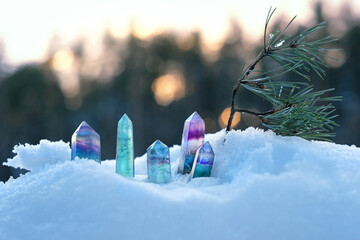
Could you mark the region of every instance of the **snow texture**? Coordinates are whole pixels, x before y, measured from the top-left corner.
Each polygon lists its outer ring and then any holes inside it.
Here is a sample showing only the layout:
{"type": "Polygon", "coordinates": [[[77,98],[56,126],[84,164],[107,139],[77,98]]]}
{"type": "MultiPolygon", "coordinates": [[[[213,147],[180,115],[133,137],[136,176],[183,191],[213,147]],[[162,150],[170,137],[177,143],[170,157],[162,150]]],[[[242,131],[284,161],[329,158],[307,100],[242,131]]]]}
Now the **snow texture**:
{"type": "Polygon", "coordinates": [[[293,239],[360,239],[360,149],[356,147],[316,141],[311,142],[295,137],[280,137],[271,132],[249,128],[244,131],[232,131],[228,133],[224,143],[225,131],[206,135],[205,140],[209,140],[215,153],[215,159],[212,177],[189,180],[187,176],[176,174],[180,146],[175,146],[170,149],[172,169],[172,183],[161,185],[146,182],[146,155],[135,159],[136,178],[125,178],[115,173],[115,160],[103,161],[101,165],[93,161],[78,159],[70,162],[70,147],[62,142],[53,143],[41,141],[37,146],[26,145],[15,148],[16,157],[8,160],[8,165],[27,168],[32,171],[16,179],[11,179],[5,183],[0,183],[0,239],[176,239],[293,239]]]}
{"type": "Polygon", "coordinates": [[[71,156],[71,150],[68,143],[62,142],[64,141],[51,142],[47,140],[41,140],[38,145],[32,145],[28,144],[15,146],[13,152],[17,155],[12,159],[8,159],[4,165],[10,166],[16,168],[21,168],[33,171],[35,171],[49,165],[62,162],[69,161],[71,156]]]}

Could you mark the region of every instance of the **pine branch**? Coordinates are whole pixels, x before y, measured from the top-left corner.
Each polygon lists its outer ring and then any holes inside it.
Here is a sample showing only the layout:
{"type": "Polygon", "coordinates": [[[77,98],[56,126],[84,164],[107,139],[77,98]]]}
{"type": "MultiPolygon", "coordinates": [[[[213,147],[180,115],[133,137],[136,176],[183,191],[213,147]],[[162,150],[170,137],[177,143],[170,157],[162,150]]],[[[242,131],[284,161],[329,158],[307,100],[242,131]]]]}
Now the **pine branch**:
{"type": "Polygon", "coordinates": [[[313,70],[320,78],[324,78],[327,66],[323,58],[326,57],[326,49],[322,46],[337,40],[329,36],[311,41],[306,41],[309,35],[325,27],[325,22],[316,25],[295,36],[285,35],[286,31],[296,18],[295,16],[282,30],[278,30],[272,33],[267,38],[267,30],[270,20],[276,9],[270,8],[265,22],[264,35],[264,46],[260,49],[256,49],[249,55],[241,69],[241,73],[237,83],[233,89],[231,105],[231,110],[226,131],[230,130],[232,122],[235,112],[244,112],[258,117],[264,126],[272,130],[278,134],[289,136],[298,136],[307,139],[314,139],[327,140],[335,135],[329,132],[337,125],[332,119],[337,116],[332,115],[335,110],[334,106],[330,103],[321,106],[321,102],[327,102],[340,101],[342,97],[322,97],[334,89],[328,89],[320,91],[313,91],[313,87],[309,85],[310,78],[309,73],[313,70]],[[261,113],[235,107],[235,98],[241,86],[268,101],[273,106],[272,109],[261,113]],[[272,60],[279,66],[270,70],[256,69],[257,64],[267,58],[272,60]],[[284,79],[284,75],[292,71],[308,81],[303,82],[294,82],[284,79]],[[248,63],[249,60],[256,51],[258,53],[252,62],[248,63]]]}

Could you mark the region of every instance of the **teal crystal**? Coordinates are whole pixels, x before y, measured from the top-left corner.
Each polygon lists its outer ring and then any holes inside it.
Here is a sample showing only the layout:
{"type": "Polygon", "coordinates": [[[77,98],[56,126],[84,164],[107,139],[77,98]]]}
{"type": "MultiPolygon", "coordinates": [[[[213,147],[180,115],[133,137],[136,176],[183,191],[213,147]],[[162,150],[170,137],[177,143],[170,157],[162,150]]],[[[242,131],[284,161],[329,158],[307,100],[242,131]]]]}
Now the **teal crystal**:
{"type": "Polygon", "coordinates": [[[171,181],[170,159],[169,148],[165,144],[158,140],[156,140],[147,150],[147,170],[149,183],[150,182],[162,184],[163,183],[167,183],[171,181]]]}
{"type": "Polygon", "coordinates": [[[84,121],[83,121],[75,131],[72,136],[71,141],[71,159],[74,161],[75,157],[82,158],[91,159],[101,163],[101,151],[100,138],[99,134],[84,121]]]}
{"type": "Polygon", "coordinates": [[[211,174],[211,172],[214,160],[215,155],[211,146],[209,142],[208,141],[204,143],[202,147],[197,150],[191,173],[191,178],[202,177],[209,177],[211,174]]]}
{"type": "Polygon", "coordinates": [[[133,126],[132,122],[126,114],[124,114],[118,123],[117,133],[117,137],[116,160],[116,173],[120,174],[126,177],[134,177],[135,173],[134,168],[134,154],[133,131],[133,126]]]}
{"type": "Polygon", "coordinates": [[[195,111],[190,117],[186,119],[183,130],[181,147],[179,167],[179,172],[183,174],[189,173],[191,172],[196,152],[202,145],[204,141],[205,128],[205,124],[203,120],[199,114],[195,111]]]}

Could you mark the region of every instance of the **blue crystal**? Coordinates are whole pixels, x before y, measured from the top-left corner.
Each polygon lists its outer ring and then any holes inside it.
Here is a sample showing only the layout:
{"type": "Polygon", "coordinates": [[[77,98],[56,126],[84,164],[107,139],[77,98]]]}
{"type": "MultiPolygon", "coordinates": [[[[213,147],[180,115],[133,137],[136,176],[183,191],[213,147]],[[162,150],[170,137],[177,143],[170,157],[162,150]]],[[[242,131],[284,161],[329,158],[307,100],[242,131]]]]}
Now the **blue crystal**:
{"type": "Polygon", "coordinates": [[[203,143],[204,139],[205,129],[205,124],[203,120],[199,114],[196,111],[185,121],[183,131],[181,148],[179,168],[179,172],[183,173],[183,174],[192,172],[191,171],[197,149],[201,147],[203,143]]]}
{"type": "Polygon", "coordinates": [[[191,173],[191,178],[202,177],[209,177],[211,174],[211,172],[214,160],[215,155],[211,146],[209,142],[208,141],[204,143],[202,147],[197,150],[191,173]]]}
{"type": "Polygon", "coordinates": [[[133,131],[133,126],[132,122],[126,114],[124,114],[118,123],[117,136],[116,160],[116,172],[124,176],[129,177],[134,177],[134,154],[133,131]]]}
{"type": "Polygon", "coordinates": [[[99,134],[84,121],[83,121],[75,131],[72,136],[71,140],[72,144],[71,149],[71,159],[74,161],[75,157],[91,159],[101,163],[101,151],[100,138],[99,134]]]}
{"type": "Polygon", "coordinates": [[[147,169],[149,183],[150,182],[162,184],[160,183],[167,183],[171,181],[170,159],[169,148],[165,144],[158,140],[156,140],[147,150],[147,169]]]}

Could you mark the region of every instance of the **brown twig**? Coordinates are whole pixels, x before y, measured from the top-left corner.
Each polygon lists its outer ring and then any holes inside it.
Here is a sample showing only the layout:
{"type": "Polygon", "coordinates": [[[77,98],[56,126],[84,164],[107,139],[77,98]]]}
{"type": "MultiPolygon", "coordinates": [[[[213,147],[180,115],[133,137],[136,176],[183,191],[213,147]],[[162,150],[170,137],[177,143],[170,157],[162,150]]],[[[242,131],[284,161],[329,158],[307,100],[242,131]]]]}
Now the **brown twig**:
{"type": "Polygon", "coordinates": [[[262,117],[260,116],[266,116],[277,112],[290,107],[293,105],[291,104],[285,104],[285,105],[277,109],[272,109],[265,112],[257,112],[245,109],[239,109],[235,108],[234,110],[235,112],[246,113],[256,116],[260,118],[262,117]]]}
{"type": "Polygon", "coordinates": [[[239,80],[237,84],[234,86],[232,95],[231,108],[230,117],[229,115],[228,123],[226,128],[226,132],[230,131],[233,118],[236,111],[235,106],[235,98],[239,89],[242,83],[243,84],[255,84],[244,80],[249,76],[249,75],[255,68],[255,67],[264,57],[268,55],[269,51],[269,49],[265,49],[262,53],[260,53],[257,57],[247,68],[247,69],[243,75],[239,80]]]}
{"type": "MultiPolygon", "coordinates": [[[[270,55],[272,51],[280,51],[284,48],[298,48],[300,45],[295,42],[292,42],[287,45],[279,47],[274,48],[271,46],[269,46],[262,50],[255,60],[247,67],[245,72],[242,77],[238,80],[238,83],[234,86],[232,96],[231,106],[231,110],[226,129],[226,132],[230,131],[232,122],[235,112],[239,112],[235,107],[235,98],[240,87],[243,84],[249,85],[253,87],[257,87],[263,89],[267,87],[264,84],[260,83],[256,83],[249,81],[246,80],[250,74],[255,68],[258,63],[265,57],[270,55]]],[[[246,112],[257,116],[264,115],[268,115],[272,113],[276,110],[271,110],[266,113],[268,114],[253,114],[256,112],[252,112],[248,110],[241,110],[241,112],[246,112]]],[[[284,107],[278,110],[276,111],[278,111],[287,107],[289,106],[284,106],[284,107]]]]}

